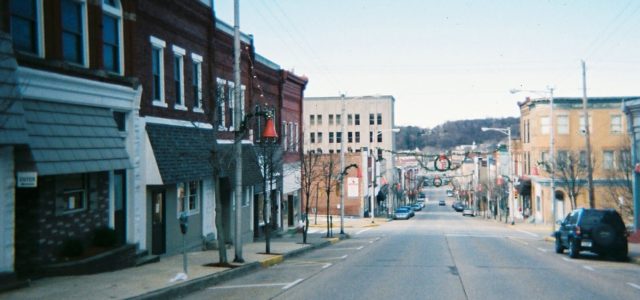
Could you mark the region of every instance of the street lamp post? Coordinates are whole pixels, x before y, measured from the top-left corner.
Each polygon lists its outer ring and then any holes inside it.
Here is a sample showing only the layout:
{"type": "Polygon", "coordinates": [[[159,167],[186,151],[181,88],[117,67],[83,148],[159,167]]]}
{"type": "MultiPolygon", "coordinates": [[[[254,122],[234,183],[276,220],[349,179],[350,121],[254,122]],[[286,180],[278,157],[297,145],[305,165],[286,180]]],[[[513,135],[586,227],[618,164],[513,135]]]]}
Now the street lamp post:
{"type": "Polygon", "coordinates": [[[511,213],[512,225],[515,224],[515,200],[513,197],[513,162],[511,150],[511,127],[503,128],[493,128],[483,127],[480,129],[484,132],[485,131],[496,131],[504,134],[508,136],[507,147],[507,151],[509,155],[509,185],[510,183],[509,192],[509,202],[511,202],[511,210],[510,208],[511,213]]]}
{"type": "Polygon", "coordinates": [[[534,90],[523,90],[513,89],[509,91],[513,94],[521,92],[544,93],[548,94],[550,102],[550,122],[549,155],[550,167],[549,171],[550,177],[550,195],[552,206],[552,232],[555,232],[556,226],[557,211],[557,207],[555,195],[554,154],[554,99],[553,95],[554,87],[547,87],[547,90],[540,91],[534,90]]]}

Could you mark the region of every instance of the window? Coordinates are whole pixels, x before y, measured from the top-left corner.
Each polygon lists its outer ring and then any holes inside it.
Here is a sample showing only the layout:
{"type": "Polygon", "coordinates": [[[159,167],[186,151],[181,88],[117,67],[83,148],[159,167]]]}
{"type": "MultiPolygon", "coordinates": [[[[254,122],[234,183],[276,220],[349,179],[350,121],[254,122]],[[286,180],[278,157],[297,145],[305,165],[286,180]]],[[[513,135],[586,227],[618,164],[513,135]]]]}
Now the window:
{"type": "Polygon", "coordinates": [[[317,143],[322,143],[323,141],[323,134],[322,132],[318,132],[317,135],[317,143]]]}
{"type": "Polygon", "coordinates": [[[622,120],[621,115],[612,115],[611,118],[610,129],[611,133],[618,134],[622,133],[622,120]]]}
{"type": "Polygon", "coordinates": [[[587,158],[586,151],[582,150],[581,150],[579,154],[579,166],[584,168],[587,167],[587,158]]]}
{"type": "Polygon", "coordinates": [[[560,167],[565,167],[568,162],[569,164],[569,155],[567,151],[561,150],[562,151],[558,151],[556,160],[560,167]]]}
{"type": "Polygon", "coordinates": [[[282,140],[282,144],[284,148],[284,151],[287,151],[289,148],[289,142],[288,138],[289,138],[288,126],[286,122],[284,120],[281,125],[282,140]]]}
{"type": "Polygon", "coordinates": [[[184,49],[181,48],[174,45],[173,48],[174,55],[173,60],[174,60],[173,71],[173,78],[175,98],[175,104],[174,108],[182,110],[186,110],[184,103],[184,62],[183,58],[186,53],[184,49]]]}
{"type": "Polygon", "coordinates": [[[90,198],[95,198],[96,193],[95,192],[97,184],[97,177],[86,174],[70,174],[72,175],[56,176],[55,180],[56,194],[56,214],[59,215],[72,213],[85,210],[87,209],[90,198]]]}
{"type": "MultiPolygon", "coordinates": [[[[579,119],[579,131],[581,134],[585,134],[586,133],[585,120],[584,115],[582,114],[579,119]]],[[[593,126],[592,117],[590,113],[589,115],[589,121],[588,119],[589,125],[589,132],[592,133],[593,133],[593,126]]]]}
{"type": "Polygon", "coordinates": [[[299,150],[299,134],[298,123],[293,123],[293,128],[292,132],[293,138],[292,136],[294,146],[293,149],[293,151],[298,152],[299,150]]]}
{"type": "Polygon", "coordinates": [[[378,131],[377,134],[377,142],[379,142],[379,143],[383,141],[382,136],[382,131],[378,131]]]}
{"type": "Polygon", "coordinates": [[[234,110],[235,108],[235,83],[231,81],[227,81],[226,92],[227,95],[225,99],[226,101],[226,106],[228,109],[227,113],[229,116],[230,122],[229,126],[229,130],[232,130],[236,123],[234,110]]]}
{"type": "Polygon", "coordinates": [[[85,24],[86,20],[86,10],[84,2],[71,0],[61,0],[61,18],[62,40],[62,48],[63,60],[85,66],[87,65],[87,56],[85,52],[87,48],[85,44],[87,42],[86,37],[86,28],[85,24]]]}
{"type": "Polygon", "coordinates": [[[329,114],[328,117],[328,123],[329,125],[333,125],[334,123],[334,116],[333,114],[329,114]]]}
{"type": "Polygon", "coordinates": [[[203,105],[202,100],[203,102],[202,85],[202,60],[203,62],[202,56],[191,53],[192,63],[192,84],[193,110],[199,112],[203,113],[203,105]]]}
{"type": "Polygon", "coordinates": [[[542,162],[547,162],[548,158],[549,160],[548,153],[547,151],[543,151],[542,153],[541,151],[540,160],[542,162]]]}
{"type": "Polygon", "coordinates": [[[310,134],[310,143],[313,143],[311,144],[315,143],[315,134],[316,133],[312,132],[310,134]]]}
{"type": "Polygon", "coordinates": [[[381,113],[377,113],[377,125],[381,125],[382,123],[382,115],[381,113]]]}
{"type": "Polygon", "coordinates": [[[185,212],[189,215],[191,215],[199,212],[200,187],[201,185],[200,181],[190,181],[186,182],[182,182],[177,184],[177,196],[178,218],[181,213],[185,212]]]}
{"type": "Polygon", "coordinates": [[[126,114],[125,112],[115,111],[113,113],[114,120],[119,131],[122,132],[126,132],[126,114]]]}
{"type": "Polygon", "coordinates": [[[356,131],[355,134],[355,141],[356,143],[360,143],[360,132],[356,131]]]}
{"type": "Polygon", "coordinates": [[[383,157],[383,149],[381,148],[377,148],[377,157],[380,159],[384,158],[383,157]]]}
{"type": "Polygon", "coordinates": [[[557,117],[557,133],[560,134],[569,134],[569,120],[568,116],[564,115],[562,115],[557,117]]]}
{"type": "Polygon", "coordinates": [[[630,166],[632,165],[631,152],[628,150],[621,150],[619,153],[619,164],[621,167],[626,166],[630,166]]]}
{"type": "Polygon", "coordinates": [[[347,117],[348,117],[347,122],[348,125],[353,125],[353,116],[352,114],[348,114],[347,117]]]}
{"type": "Polygon", "coordinates": [[[102,30],[103,50],[103,67],[105,70],[120,74],[122,74],[122,65],[123,47],[121,47],[122,41],[122,11],[118,0],[104,0],[102,5],[103,11],[103,26],[102,30]]]}
{"type": "Polygon", "coordinates": [[[334,132],[329,132],[329,143],[333,143],[334,141],[334,132]]]}
{"type": "Polygon", "coordinates": [[[603,169],[608,170],[612,170],[614,167],[614,155],[613,151],[609,151],[605,150],[603,153],[603,169]]]}
{"type": "Polygon", "coordinates": [[[369,125],[374,125],[375,123],[375,118],[373,113],[370,113],[369,116],[369,125]]]}
{"type": "Polygon", "coordinates": [[[336,143],[341,143],[342,141],[342,132],[336,132],[336,143]]]}
{"type": "Polygon", "coordinates": [[[225,91],[226,81],[222,79],[218,78],[216,84],[216,118],[215,123],[219,129],[223,129],[226,123],[225,120],[225,101],[226,103],[225,96],[226,96],[225,91]]]}
{"type": "Polygon", "coordinates": [[[317,115],[317,125],[322,125],[322,115],[318,114],[320,115],[317,115]]]}
{"type": "Polygon", "coordinates": [[[336,125],[341,125],[341,120],[342,122],[341,118],[341,115],[337,114],[336,117],[336,125]]]}
{"type": "Polygon", "coordinates": [[[369,142],[372,143],[374,138],[373,137],[374,134],[373,131],[370,131],[369,134],[369,142]]]}
{"type": "Polygon", "coordinates": [[[44,56],[42,43],[43,44],[42,0],[12,0],[10,3],[10,28],[15,50],[26,52],[40,56],[44,56]]]}
{"type": "Polygon", "coordinates": [[[353,132],[348,132],[348,143],[353,143],[353,132]]]}
{"type": "Polygon", "coordinates": [[[310,125],[315,125],[315,115],[311,114],[313,115],[310,115],[310,125]]]}
{"type": "Polygon", "coordinates": [[[355,114],[355,125],[360,125],[360,116],[359,114],[355,114]]]}
{"type": "Polygon", "coordinates": [[[540,124],[541,134],[549,134],[550,130],[550,120],[548,116],[544,117],[541,117],[540,120],[540,124]]]}
{"type": "Polygon", "coordinates": [[[151,36],[150,41],[152,45],[152,96],[153,104],[158,106],[162,106],[166,107],[164,95],[164,61],[163,57],[166,44],[164,41],[151,36]]]}

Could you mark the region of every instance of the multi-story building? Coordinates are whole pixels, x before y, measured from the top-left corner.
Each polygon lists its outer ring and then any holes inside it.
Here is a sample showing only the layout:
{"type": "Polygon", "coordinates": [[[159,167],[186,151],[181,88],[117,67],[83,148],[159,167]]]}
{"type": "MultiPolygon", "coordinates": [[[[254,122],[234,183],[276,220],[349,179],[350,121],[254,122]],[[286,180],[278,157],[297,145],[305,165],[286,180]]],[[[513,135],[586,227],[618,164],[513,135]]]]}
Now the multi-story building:
{"type": "MultiPolygon", "coordinates": [[[[514,209],[518,212],[530,210],[530,215],[535,218],[535,222],[553,222],[564,217],[574,206],[569,196],[568,190],[574,180],[579,189],[575,207],[589,207],[586,167],[587,163],[586,140],[585,136],[586,130],[582,98],[555,98],[553,122],[550,118],[550,102],[548,98],[540,99],[528,99],[519,104],[521,115],[520,125],[521,139],[521,147],[517,147],[520,152],[515,171],[524,175],[520,180],[521,197],[514,209]],[[560,173],[562,165],[573,164],[578,171],[574,176],[560,173]],[[551,178],[555,184],[556,216],[552,216],[553,206],[550,188],[551,178]],[[553,152],[554,158],[550,160],[550,134],[554,135],[553,152]],[[531,204],[522,201],[529,198],[521,192],[530,193],[531,204]],[[549,171],[549,166],[556,170],[552,178],[549,171]]],[[[621,109],[623,97],[608,97],[604,98],[589,98],[587,107],[591,149],[591,159],[593,167],[593,180],[595,208],[620,208],[619,203],[631,201],[631,199],[616,199],[609,196],[612,183],[624,179],[619,172],[620,168],[629,157],[629,138],[626,131],[627,122],[621,109]]]]}
{"type": "Polygon", "coordinates": [[[373,193],[377,196],[379,189],[389,182],[396,182],[395,178],[390,177],[395,175],[393,154],[395,150],[395,138],[393,134],[395,123],[395,100],[393,96],[383,96],[339,97],[304,97],[303,107],[305,127],[304,134],[304,151],[312,151],[316,153],[340,153],[343,142],[345,152],[358,152],[366,148],[375,159],[375,179],[377,188],[373,193]]]}

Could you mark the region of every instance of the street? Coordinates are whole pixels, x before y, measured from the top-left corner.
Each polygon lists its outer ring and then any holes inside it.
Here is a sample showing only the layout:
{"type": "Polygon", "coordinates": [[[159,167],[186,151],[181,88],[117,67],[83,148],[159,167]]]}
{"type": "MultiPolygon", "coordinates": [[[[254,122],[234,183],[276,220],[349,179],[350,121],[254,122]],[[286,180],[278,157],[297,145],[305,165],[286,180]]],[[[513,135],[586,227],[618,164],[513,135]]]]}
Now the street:
{"type": "Polygon", "coordinates": [[[186,299],[451,299],[640,299],[640,266],[630,263],[607,260],[585,253],[580,259],[572,260],[565,254],[555,254],[552,243],[543,241],[545,233],[522,230],[493,220],[484,220],[480,217],[463,217],[451,209],[452,198],[447,198],[443,188],[431,191],[426,207],[412,219],[395,221],[353,233],[350,238],[328,247],[322,248],[285,261],[281,264],[234,279],[187,296],[186,299]],[[438,206],[438,199],[447,199],[447,206],[438,206]]]}

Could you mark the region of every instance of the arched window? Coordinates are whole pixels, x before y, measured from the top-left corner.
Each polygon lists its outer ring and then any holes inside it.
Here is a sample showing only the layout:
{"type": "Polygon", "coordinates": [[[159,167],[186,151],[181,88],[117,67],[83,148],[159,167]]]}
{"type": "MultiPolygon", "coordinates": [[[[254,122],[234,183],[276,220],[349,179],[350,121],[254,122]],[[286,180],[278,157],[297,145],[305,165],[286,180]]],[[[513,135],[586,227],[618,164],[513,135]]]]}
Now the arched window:
{"type": "Polygon", "coordinates": [[[103,8],[102,26],[103,58],[103,68],[108,71],[120,74],[122,75],[124,67],[123,50],[123,37],[122,7],[119,0],[103,0],[102,8],[103,8]]]}

